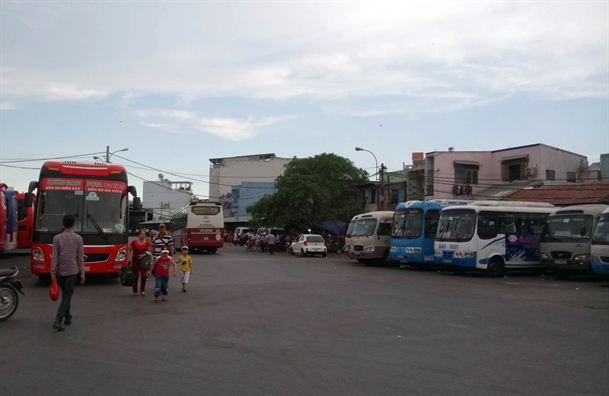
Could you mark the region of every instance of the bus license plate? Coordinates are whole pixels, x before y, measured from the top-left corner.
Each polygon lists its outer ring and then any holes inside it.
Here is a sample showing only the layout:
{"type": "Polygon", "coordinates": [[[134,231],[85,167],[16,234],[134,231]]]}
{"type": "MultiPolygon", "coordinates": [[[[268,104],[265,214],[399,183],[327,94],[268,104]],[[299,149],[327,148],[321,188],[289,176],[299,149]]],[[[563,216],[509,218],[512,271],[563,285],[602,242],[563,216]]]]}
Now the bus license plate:
{"type": "Polygon", "coordinates": [[[448,259],[444,259],[443,262],[444,263],[448,264],[452,264],[452,260],[448,259]]]}
{"type": "Polygon", "coordinates": [[[558,265],[565,265],[567,264],[567,260],[555,260],[555,264],[558,265]]]}
{"type": "Polygon", "coordinates": [[[86,266],[84,267],[85,271],[86,272],[90,271],[90,267],[86,266]]]}
{"type": "Polygon", "coordinates": [[[204,240],[208,240],[209,238],[208,237],[204,237],[204,240]]]}

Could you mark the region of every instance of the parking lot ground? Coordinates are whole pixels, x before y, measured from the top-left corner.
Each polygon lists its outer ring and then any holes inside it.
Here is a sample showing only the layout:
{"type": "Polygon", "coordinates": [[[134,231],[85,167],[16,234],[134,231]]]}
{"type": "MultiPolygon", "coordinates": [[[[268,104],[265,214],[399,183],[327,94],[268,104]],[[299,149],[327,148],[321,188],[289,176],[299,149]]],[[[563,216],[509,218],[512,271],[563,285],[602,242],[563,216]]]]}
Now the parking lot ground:
{"type": "Polygon", "coordinates": [[[74,323],[63,332],[55,334],[50,328],[59,302],[50,302],[47,285],[41,285],[29,272],[29,257],[1,258],[0,268],[19,266],[26,294],[14,316],[0,325],[0,395],[223,395],[605,395],[609,394],[609,283],[585,278],[566,281],[526,274],[511,274],[506,278],[489,278],[478,275],[457,276],[441,272],[367,267],[341,256],[306,258],[250,252],[240,247],[224,247],[216,255],[196,254],[188,293],[180,292],[179,277],[170,279],[169,302],[153,303],[152,283],[147,288],[147,297],[132,297],[130,288],[122,287],[116,279],[89,277],[86,285],[77,287],[73,301],[74,323]]]}

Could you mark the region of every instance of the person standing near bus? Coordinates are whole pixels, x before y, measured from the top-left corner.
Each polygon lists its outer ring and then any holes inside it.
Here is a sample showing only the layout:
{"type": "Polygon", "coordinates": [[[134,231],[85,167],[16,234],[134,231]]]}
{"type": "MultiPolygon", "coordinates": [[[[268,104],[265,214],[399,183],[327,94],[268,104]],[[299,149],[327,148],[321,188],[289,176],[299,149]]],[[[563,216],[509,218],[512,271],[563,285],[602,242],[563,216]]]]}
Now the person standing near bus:
{"type": "Polygon", "coordinates": [[[67,215],[63,217],[63,224],[64,228],[62,232],[56,235],[53,239],[51,274],[52,281],[57,280],[62,290],[62,300],[57,312],[55,321],[52,328],[57,331],[62,331],[65,329],[63,324],[70,325],[72,321],[71,308],[71,300],[80,272],[80,284],[85,284],[84,251],[83,241],[82,237],[74,232],[76,220],[73,215],[67,215]]]}
{"type": "Polygon", "coordinates": [[[146,239],[146,232],[143,228],[139,234],[138,239],[132,241],[129,245],[129,250],[128,255],[135,277],[133,288],[133,295],[138,296],[138,278],[140,278],[140,288],[141,296],[146,296],[145,290],[148,266],[145,260],[146,255],[152,250],[151,244],[146,239]]]}
{"type": "Polygon", "coordinates": [[[270,233],[269,234],[266,241],[266,242],[269,252],[272,255],[274,255],[275,251],[275,246],[276,238],[274,234],[270,233]]]}

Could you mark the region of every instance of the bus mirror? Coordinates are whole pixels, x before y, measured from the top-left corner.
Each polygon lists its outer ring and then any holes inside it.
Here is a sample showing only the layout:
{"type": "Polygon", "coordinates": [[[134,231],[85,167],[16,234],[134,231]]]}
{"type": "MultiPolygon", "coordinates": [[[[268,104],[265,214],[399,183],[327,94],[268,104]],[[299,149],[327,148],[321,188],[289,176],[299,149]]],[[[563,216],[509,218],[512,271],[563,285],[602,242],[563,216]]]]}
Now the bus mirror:
{"type": "Polygon", "coordinates": [[[141,210],[141,199],[138,197],[134,197],[133,199],[132,208],[135,210],[141,210]]]}
{"type": "Polygon", "coordinates": [[[32,193],[34,190],[38,188],[38,183],[37,181],[33,181],[29,183],[28,192],[28,193],[32,193]]]}
{"type": "Polygon", "coordinates": [[[28,208],[33,206],[33,194],[31,193],[25,193],[24,197],[24,201],[25,207],[29,207],[28,208]]]}
{"type": "Polygon", "coordinates": [[[128,190],[127,188],[128,193],[130,193],[133,197],[137,197],[137,191],[135,187],[136,186],[128,186],[128,190]]]}

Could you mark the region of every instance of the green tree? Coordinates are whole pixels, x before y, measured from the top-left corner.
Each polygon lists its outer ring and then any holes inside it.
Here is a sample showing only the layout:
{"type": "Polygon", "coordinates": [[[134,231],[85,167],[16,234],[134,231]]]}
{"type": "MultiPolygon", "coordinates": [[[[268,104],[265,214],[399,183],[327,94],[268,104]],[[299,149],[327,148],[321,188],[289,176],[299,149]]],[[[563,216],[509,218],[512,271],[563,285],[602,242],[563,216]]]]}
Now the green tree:
{"type": "Polygon", "coordinates": [[[277,190],[276,194],[266,196],[247,208],[248,212],[252,214],[252,223],[280,226],[289,229],[304,229],[316,225],[325,220],[332,222],[341,220],[348,221],[362,210],[357,201],[357,185],[366,181],[368,177],[367,172],[355,166],[349,159],[333,154],[324,153],[316,156],[302,159],[295,158],[287,165],[283,175],[277,178],[275,183],[277,190]]]}

